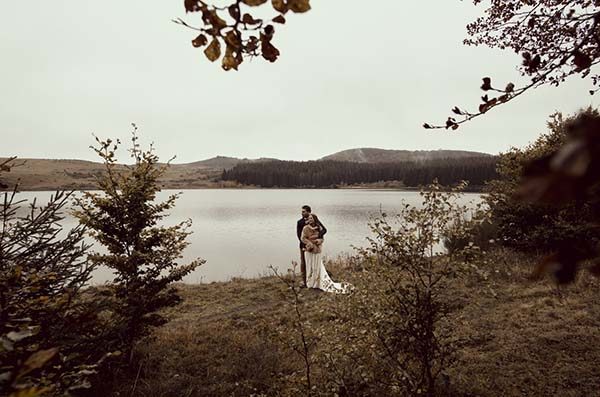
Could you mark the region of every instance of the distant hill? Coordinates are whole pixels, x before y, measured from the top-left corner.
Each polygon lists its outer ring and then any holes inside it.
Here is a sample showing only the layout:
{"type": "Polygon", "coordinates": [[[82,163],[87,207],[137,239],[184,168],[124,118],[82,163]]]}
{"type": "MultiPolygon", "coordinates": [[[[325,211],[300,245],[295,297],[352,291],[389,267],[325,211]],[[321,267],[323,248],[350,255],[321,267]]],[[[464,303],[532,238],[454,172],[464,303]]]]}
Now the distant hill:
{"type": "MultiPolygon", "coordinates": [[[[423,161],[443,159],[476,158],[493,156],[487,153],[453,150],[414,151],[402,150],[392,150],[372,148],[358,148],[341,151],[324,157],[318,160],[348,161],[362,163],[379,163],[415,161],[419,162],[423,161]]],[[[217,156],[212,158],[185,164],[187,166],[204,167],[212,169],[229,170],[240,164],[258,163],[280,160],[273,158],[260,158],[256,159],[240,158],[224,156],[217,156]]]]}
{"type": "MultiPolygon", "coordinates": [[[[36,159],[18,158],[15,163],[19,165],[14,167],[11,171],[2,174],[0,178],[2,182],[9,186],[13,186],[18,182],[20,190],[44,190],[67,189],[83,190],[97,188],[96,178],[106,171],[104,165],[98,162],[66,159],[36,159]]],[[[161,185],[166,188],[180,189],[185,188],[220,187],[219,182],[222,169],[214,169],[208,166],[189,164],[172,164],[161,179],[161,185]]],[[[126,170],[125,166],[119,165],[117,170],[126,170]]]]}
{"type": "Polygon", "coordinates": [[[230,169],[239,164],[245,163],[262,162],[272,161],[277,160],[269,158],[249,159],[246,158],[242,159],[233,157],[221,156],[216,156],[216,157],[187,164],[186,165],[196,166],[200,166],[213,169],[230,169]]]}
{"type": "Polygon", "coordinates": [[[422,150],[415,151],[401,150],[391,150],[372,148],[359,148],[341,151],[324,157],[320,160],[347,161],[361,163],[387,163],[411,161],[423,161],[443,159],[477,158],[482,157],[491,157],[492,155],[486,153],[455,150],[434,150],[430,151],[422,150]]]}

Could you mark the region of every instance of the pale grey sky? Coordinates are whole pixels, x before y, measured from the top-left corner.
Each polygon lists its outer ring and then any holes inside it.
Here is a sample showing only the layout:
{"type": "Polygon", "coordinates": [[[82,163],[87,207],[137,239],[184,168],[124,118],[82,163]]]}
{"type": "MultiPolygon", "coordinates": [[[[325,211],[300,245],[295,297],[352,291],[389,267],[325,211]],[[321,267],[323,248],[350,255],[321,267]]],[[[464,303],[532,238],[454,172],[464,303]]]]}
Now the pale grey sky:
{"type": "Polygon", "coordinates": [[[312,11],[301,15],[289,15],[287,25],[278,26],[274,44],[281,49],[281,58],[273,64],[257,59],[242,64],[239,71],[226,72],[206,60],[201,50],[190,46],[195,33],[169,21],[178,15],[193,23],[199,19],[199,14],[184,15],[183,1],[115,1],[60,0],[40,2],[6,1],[0,3],[1,104],[0,108],[1,156],[96,159],[87,146],[93,143],[91,135],[127,139],[132,121],[140,126],[143,142],[154,141],[161,159],[177,155],[177,162],[190,162],[220,155],[243,157],[273,157],[298,160],[315,159],[340,150],[358,147],[375,147],[393,149],[462,149],[494,153],[532,141],[544,129],[547,116],[558,109],[569,114],[581,107],[597,104],[587,95],[588,83],[576,77],[559,88],[542,88],[460,128],[457,132],[430,131],[420,128],[423,122],[443,122],[454,105],[475,107],[478,103],[480,78],[487,74],[502,83],[522,81],[515,68],[520,59],[510,52],[462,46],[466,25],[484,10],[459,0],[405,1],[312,0],[312,11]]]}

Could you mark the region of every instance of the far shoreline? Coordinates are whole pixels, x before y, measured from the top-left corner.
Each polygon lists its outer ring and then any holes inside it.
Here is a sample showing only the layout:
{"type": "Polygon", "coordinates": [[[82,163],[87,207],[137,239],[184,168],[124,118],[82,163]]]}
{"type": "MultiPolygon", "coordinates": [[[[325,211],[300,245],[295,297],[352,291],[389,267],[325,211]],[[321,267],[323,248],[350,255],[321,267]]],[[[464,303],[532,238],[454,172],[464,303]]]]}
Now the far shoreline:
{"type": "MultiPolygon", "coordinates": [[[[419,192],[426,186],[408,187],[389,187],[367,186],[322,187],[270,187],[248,186],[232,186],[228,187],[216,186],[192,186],[188,187],[172,186],[163,186],[160,190],[339,190],[358,191],[362,190],[367,191],[387,191],[410,192],[419,192]]],[[[86,192],[93,191],[99,191],[99,187],[87,187],[59,186],[57,187],[40,187],[17,189],[17,193],[26,192],[45,192],[68,191],[86,192]]],[[[483,186],[476,186],[463,190],[462,193],[485,193],[483,186]]],[[[0,193],[10,193],[14,189],[1,189],[0,193]]]]}

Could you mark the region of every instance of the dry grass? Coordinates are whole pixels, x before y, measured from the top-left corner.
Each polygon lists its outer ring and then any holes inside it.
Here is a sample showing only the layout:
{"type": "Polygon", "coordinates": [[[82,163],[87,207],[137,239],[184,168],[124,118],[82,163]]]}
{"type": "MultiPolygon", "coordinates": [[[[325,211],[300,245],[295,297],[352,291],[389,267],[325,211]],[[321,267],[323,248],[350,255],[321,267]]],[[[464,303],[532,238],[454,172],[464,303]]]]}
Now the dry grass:
{"type": "MultiPolygon", "coordinates": [[[[452,316],[460,346],[458,361],[448,373],[453,392],[462,395],[493,396],[584,396],[599,395],[600,381],[600,302],[598,294],[598,282],[584,274],[575,285],[559,290],[550,281],[531,283],[527,279],[533,259],[506,251],[499,251],[487,256],[488,264],[479,274],[485,273],[488,281],[477,275],[460,282],[449,293],[461,303],[452,316]]],[[[292,320],[289,308],[281,301],[286,286],[272,277],[250,280],[235,279],[226,283],[179,286],[184,302],[166,313],[171,322],[157,330],[152,337],[140,344],[130,374],[120,374],[114,396],[222,396],[281,395],[284,381],[296,371],[303,370],[299,357],[273,343],[267,335],[280,325],[292,320]]],[[[330,321],[330,316],[319,311],[332,299],[345,299],[310,290],[303,290],[308,319],[315,325],[330,321]]],[[[341,269],[339,263],[332,266],[337,278],[351,279],[361,275],[354,270],[341,269]]]]}
{"type": "Polygon", "coordinates": [[[450,373],[459,390],[468,391],[474,395],[491,396],[501,395],[554,396],[585,396],[600,395],[600,368],[596,365],[600,360],[600,297],[598,293],[599,281],[588,274],[581,274],[577,283],[560,289],[551,281],[531,282],[528,278],[533,262],[532,258],[506,252],[495,255],[490,281],[497,296],[484,291],[474,282],[457,292],[462,294],[465,301],[465,307],[456,314],[457,329],[463,341],[459,360],[450,373]]]}

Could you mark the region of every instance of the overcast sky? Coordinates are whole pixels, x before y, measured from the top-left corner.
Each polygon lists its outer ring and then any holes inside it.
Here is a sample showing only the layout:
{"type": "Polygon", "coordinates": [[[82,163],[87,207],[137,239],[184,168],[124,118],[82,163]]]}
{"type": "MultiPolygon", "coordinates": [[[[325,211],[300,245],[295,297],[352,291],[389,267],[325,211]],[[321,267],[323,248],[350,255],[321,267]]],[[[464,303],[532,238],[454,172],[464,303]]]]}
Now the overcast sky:
{"type": "Polygon", "coordinates": [[[497,82],[521,81],[515,67],[520,58],[510,52],[462,46],[466,25],[484,10],[468,1],[450,0],[420,1],[379,0],[375,3],[355,0],[313,0],[311,12],[288,16],[286,25],[278,26],[274,43],[281,49],[281,58],[273,65],[259,58],[242,64],[239,71],[226,72],[206,60],[201,50],[190,46],[195,33],[169,21],[178,15],[193,23],[199,19],[199,14],[184,15],[183,1],[111,0],[104,1],[64,0],[39,2],[9,1],[0,2],[0,85],[2,104],[0,108],[1,156],[96,159],[88,147],[93,143],[92,132],[101,137],[128,138],[130,122],[139,124],[143,142],[154,141],[162,158],[178,155],[176,162],[190,162],[220,155],[255,158],[266,157],[300,160],[315,159],[340,150],[358,147],[375,147],[391,149],[461,149],[495,153],[528,143],[544,130],[547,116],[558,109],[568,114],[584,106],[597,104],[587,93],[588,83],[576,77],[559,88],[543,88],[503,106],[453,132],[423,130],[422,122],[443,122],[454,105],[478,106],[480,78],[487,74],[497,82]]]}

